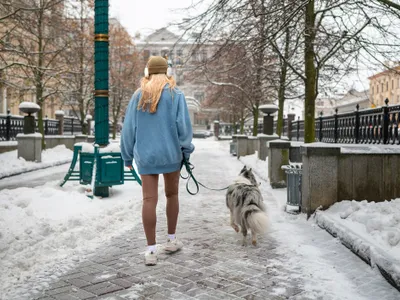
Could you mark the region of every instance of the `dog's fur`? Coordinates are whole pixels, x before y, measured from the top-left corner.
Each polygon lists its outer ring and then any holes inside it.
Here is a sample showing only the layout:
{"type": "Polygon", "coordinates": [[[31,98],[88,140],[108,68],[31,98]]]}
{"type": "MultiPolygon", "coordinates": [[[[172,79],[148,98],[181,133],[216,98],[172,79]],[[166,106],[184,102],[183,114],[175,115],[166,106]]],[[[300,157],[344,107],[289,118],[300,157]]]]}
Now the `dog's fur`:
{"type": "Polygon", "coordinates": [[[257,234],[261,234],[266,232],[268,221],[266,210],[258,184],[252,171],[245,166],[244,166],[239,175],[238,179],[231,185],[230,185],[226,194],[226,204],[230,211],[230,215],[231,225],[236,232],[239,232],[240,228],[243,235],[243,245],[246,245],[247,241],[247,233],[249,229],[251,232],[252,242],[253,246],[257,244],[257,234]]]}

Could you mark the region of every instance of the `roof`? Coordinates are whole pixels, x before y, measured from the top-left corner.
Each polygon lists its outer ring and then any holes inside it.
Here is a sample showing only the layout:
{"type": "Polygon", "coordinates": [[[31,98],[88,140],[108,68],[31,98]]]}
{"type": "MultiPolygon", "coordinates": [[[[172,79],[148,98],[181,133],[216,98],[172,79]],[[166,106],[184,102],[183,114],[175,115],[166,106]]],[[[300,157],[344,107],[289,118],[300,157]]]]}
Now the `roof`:
{"type": "Polygon", "coordinates": [[[400,71],[400,66],[399,66],[392,68],[381,72],[374,75],[370,77],[367,78],[370,80],[375,79],[381,76],[391,73],[394,74],[392,73],[397,73],[397,71],[400,71]]]}

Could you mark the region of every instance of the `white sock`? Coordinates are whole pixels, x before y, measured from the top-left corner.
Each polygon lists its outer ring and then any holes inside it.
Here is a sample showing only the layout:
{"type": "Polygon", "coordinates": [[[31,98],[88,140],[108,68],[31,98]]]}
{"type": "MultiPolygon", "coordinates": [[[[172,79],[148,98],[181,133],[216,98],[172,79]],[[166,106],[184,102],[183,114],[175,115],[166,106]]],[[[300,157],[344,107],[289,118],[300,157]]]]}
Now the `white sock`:
{"type": "Polygon", "coordinates": [[[151,252],[155,253],[156,251],[156,245],[148,245],[147,249],[148,249],[149,252],[151,252]]]}
{"type": "Polygon", "coordinates": [[[175,234],[168,234],[168,239],[172,241],[175,240],[175,234]]]}

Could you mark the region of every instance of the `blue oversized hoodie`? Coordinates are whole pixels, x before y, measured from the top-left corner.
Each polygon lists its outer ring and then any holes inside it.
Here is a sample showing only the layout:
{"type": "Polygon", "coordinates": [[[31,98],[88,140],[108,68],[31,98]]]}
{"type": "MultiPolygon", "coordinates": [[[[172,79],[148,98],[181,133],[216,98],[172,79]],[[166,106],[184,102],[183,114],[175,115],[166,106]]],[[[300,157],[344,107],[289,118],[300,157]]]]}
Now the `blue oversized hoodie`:
{"type": "Polygon", "coordinates": [[[140,89],[134,93],[126,111],[121,138],[121,154],[126,166],[131,166],[134,159],[140,175],[149,174],[161,174],[173,172],[179,170],[183,159],[183,154],[188,160],[195,147],[192,143],[192,128],[186,101],[184,95],[180,90],[176,88],[171,91],[167,84],[163,90],[155,113],[151,113],[137,108],[142,93],[140,89]]]}

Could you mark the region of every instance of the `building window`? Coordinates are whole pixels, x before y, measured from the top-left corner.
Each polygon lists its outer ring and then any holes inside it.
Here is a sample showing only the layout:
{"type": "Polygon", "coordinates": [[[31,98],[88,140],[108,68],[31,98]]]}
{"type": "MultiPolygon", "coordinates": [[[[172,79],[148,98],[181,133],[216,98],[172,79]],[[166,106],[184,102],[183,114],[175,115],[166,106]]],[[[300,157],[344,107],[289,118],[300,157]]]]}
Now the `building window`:
{"type": "Polygon", "coordinates": [[[398,95],[397,98],[397,104],[399,104],[400,102],[400,95],[398,95]]]}
{"type": "Polygon", "coordinates": [[[381,94],[384,90],[384,83],[382,81],[381,86],[381,94]]]}
{"type": "Polygon", "coordinates": [[[386,85],[386,91],[388,91],[389,86],[389,82],[387,80],[386,85]]]}
{"type": "Polygon", "coordinates": [[[392,79],[392,89],[394,89],[394,79],[392,79]]]}
{"type": "Polygon", "coordinates": [[[372,89],[371,94],[374,95],[374,87],[372,85],[372,89]]]}

